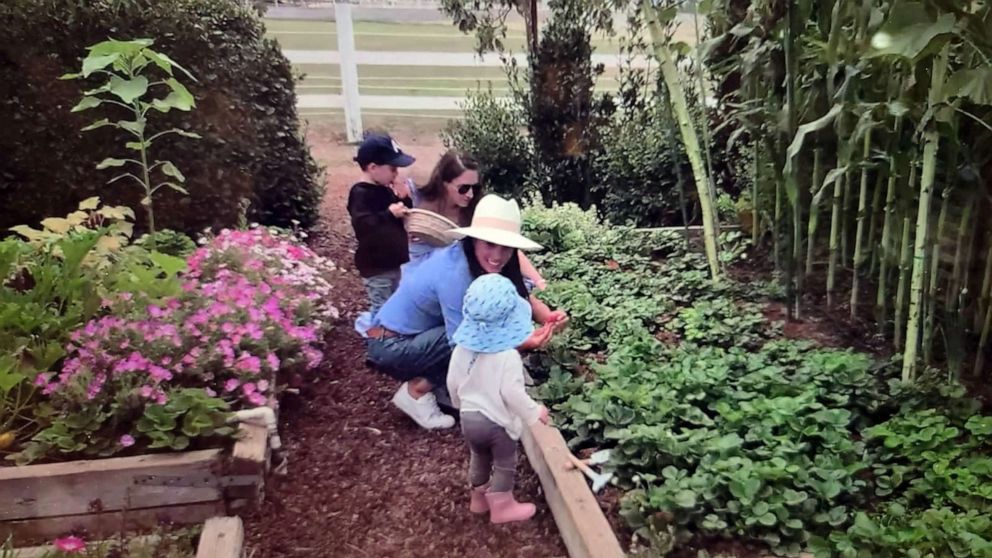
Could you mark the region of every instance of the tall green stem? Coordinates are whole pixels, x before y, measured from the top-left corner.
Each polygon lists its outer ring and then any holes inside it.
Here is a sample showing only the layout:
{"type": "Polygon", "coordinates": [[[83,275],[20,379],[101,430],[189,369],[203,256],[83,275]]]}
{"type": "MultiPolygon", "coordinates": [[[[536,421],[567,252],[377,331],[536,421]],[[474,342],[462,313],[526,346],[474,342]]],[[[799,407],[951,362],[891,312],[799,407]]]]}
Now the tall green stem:
{"type": "Polygon", "coordinates": [[[846,174],[837,178],[834,184],[833,203],[830,234],[829,249],[829,257],[827,283],[826,288],[828,308],[832,308],[834,301],[834,294],[836,279],[840,230],[840,218],[843,187],[842,181],[846,181],[846,174]]]}
{"type": "MultiPolygon", "coordinates": [[[[940,136],[935,122],[931,122],[924,136],[923,165],[920,188],[914,255],[913,276],[906,336],[906,343],[903,359],[902,380],[907,382],[915,378],[919,340],[919,319],[926,255],[926,235],[930,210],[930,199],[935,177],[940,136]]],[[[949,46],[945,45],[942,51],[933,61],[932,78],[930,88],[930,107],[935,108],[941,98],[941,91],[948,66],[949,46]]]]}
{"type": "Polygon", "coordinates": [[[872,133],[869,129],[865,134],[863,146],[859,199],[852,279],[852,285],[850,305],[850,315],[852,320],[856,318],[858,301],[859,289],[860,268],[863,262],[862,245],[865,229],[865,223],[867,212],[868,168],[867,164],[870,154],[872,133]]]}
{"type": "MultiPolygon", "coordinates": [[[[813,271],[815,250],[815,238],[818,225],[819,215],[820,211],[818,195],[816,195],[811,199],[807,235],[807,250],[805,271],[806,275],[811,275],[813,271]]],[[[823,177],[823,167],[822,163],[823,155],[823,148],[816,148],[814,155],[813,174],[812,183],[813,187],[818,189],[822,187],[823,177]]]]}
{"type": "Polygon", "coordinates": [[[899,263],[900,270],[897,289],[894,314],[894,345],[897,350],[902,349],[903,323],[903,318],[906,301],[906,293],[910,275],[912,262],[911,230],[911,219],[907,211],[903,218],[901,241],[901,253],[899,263]]]}
{"type": "MultiPolygon", "coordinates": [[[[887,283],[889,276],[889,265],[892,260],[891,247],[891,240],[892,230],[895,225],[894,221],[897,178],[897,161],[893,148],[889,154],[889,165],[887,191],[885,201],[885,209],[880,247],[880,260],[877,295],[876,300],[876,318],[880,331],[884,332],[888,317],[887,283]]],[[[896,117],[894,133],[897,139],[892,146],[897,146],[903,123],[902,117],[896,117]]],[[[915,161],[911,159],[910,184],[914,183],[916,170],[915,161]]]]}
{"type": "Polygon", "coordinates": [[[682,136],[688,158],[692,167],[698,193],[703,220],[705,251],[713,280],[720,280],[720,268],[717,244],[717,223],[715,203],[710,185],[710,178],[707,174],[698,139],[679,78],[678,71],[671,53],[667,45],[663,27],[658,18],[658,13],[651,0],[642,0],[641,6],[651,34],[654,53],[659,63],[669,96],[682,136]]]}

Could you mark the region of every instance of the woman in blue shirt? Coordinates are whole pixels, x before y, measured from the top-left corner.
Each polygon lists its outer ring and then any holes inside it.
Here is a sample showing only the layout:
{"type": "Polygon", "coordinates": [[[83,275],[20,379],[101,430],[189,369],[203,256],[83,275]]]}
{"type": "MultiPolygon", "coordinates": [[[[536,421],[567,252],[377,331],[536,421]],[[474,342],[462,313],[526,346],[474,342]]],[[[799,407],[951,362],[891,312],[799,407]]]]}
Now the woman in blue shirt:
{"type": "Polygon", "coordinates": [[[469,227],[451,231],[464,239],[450,246],[434,251],[425,261],[405,271],[398,289],[376,314],[374,326],[367,331],[369,359],[378,369],[403,382],[391,401],[425,429],[448,428],[454,425],[454,419],[440,411],[432,391],[435,386],[444,386],[454,333],[462,319],[462,302],[466,291],[475,278],[487,273],[499,273],[511,279],[521,297],[530,301],[534,321],[542,325],[518,348],[522,350],[538,349],[546,345],[554,332],[564,327],[568,316],[562,311],[553,311],[527,291],[521,271],[518,250],[535,250],[541,246],[520,235],[521,217],[517,203],[490,194],[479,201],[469,227]]]}

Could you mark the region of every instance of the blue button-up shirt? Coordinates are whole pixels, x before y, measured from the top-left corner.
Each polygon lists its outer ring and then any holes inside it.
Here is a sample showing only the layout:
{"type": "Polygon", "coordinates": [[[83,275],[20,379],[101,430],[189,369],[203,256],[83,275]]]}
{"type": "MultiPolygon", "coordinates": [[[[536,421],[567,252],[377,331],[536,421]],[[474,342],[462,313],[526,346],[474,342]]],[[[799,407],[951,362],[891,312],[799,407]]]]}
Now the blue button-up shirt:
{"type": "Polygon", "coordinates": [[[405,269],[398,289],[380,309],[375,318],[375,323],[402,335],[415,335],[444,324],[449,342],[453,344],[452,337],[462,320],[462,306],[465,293],[473,280],[461,242],[456,242],[450,246],[435,250],[426,259],[415,266],[405,269]]]}

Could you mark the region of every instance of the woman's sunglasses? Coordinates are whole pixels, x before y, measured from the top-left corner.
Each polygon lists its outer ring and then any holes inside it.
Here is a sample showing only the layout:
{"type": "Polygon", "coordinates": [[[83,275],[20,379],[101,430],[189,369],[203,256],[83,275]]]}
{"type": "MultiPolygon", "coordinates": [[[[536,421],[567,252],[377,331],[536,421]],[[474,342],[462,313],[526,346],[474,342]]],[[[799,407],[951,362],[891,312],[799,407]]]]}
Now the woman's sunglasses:
{"type": "Polygon", "coordinates": [[[478,184],[464,184],[459,186],[457,190],[460,195],[466,195],[469,191],[474,189],[480,185],[478,184]]]}

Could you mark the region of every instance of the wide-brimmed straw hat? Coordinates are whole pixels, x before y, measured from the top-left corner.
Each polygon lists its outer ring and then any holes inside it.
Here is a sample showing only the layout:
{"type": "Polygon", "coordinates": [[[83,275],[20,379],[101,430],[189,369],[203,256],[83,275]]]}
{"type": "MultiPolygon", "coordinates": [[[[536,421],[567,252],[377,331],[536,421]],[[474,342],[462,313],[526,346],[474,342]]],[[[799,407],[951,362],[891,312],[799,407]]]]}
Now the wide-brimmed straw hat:
{"type": "Polygon", "coordinates": [[[515,200],[506,200],[498,196],[491,194],[482,198],[477,205],[470,227],[452,229],[449,233],[457,238],[468,237],[479,239],[502,246],[525,250],[541,250],[541,245],[521,235],[521,212],[515,200]]]}
{"type": "Polygon", "coordinates": [[[455,343],[469,350],[480,353],[496,353],[516,348],[528,338],[533,331],[531,305],[520,296],[512,282],[504,276],[497,274],[485,274],[474,280],[466,292],[462,309],[462,320],[453,336],[455,343]]]}
{"type": "Polygon", "coordinates": [[[432,246],[439,247],[447,246],[457,239],[448,232],[458,227],[456,223],[439,214],[427,210],[414,208],[409,210],[405,219],[407,231],[432,246]]]}

